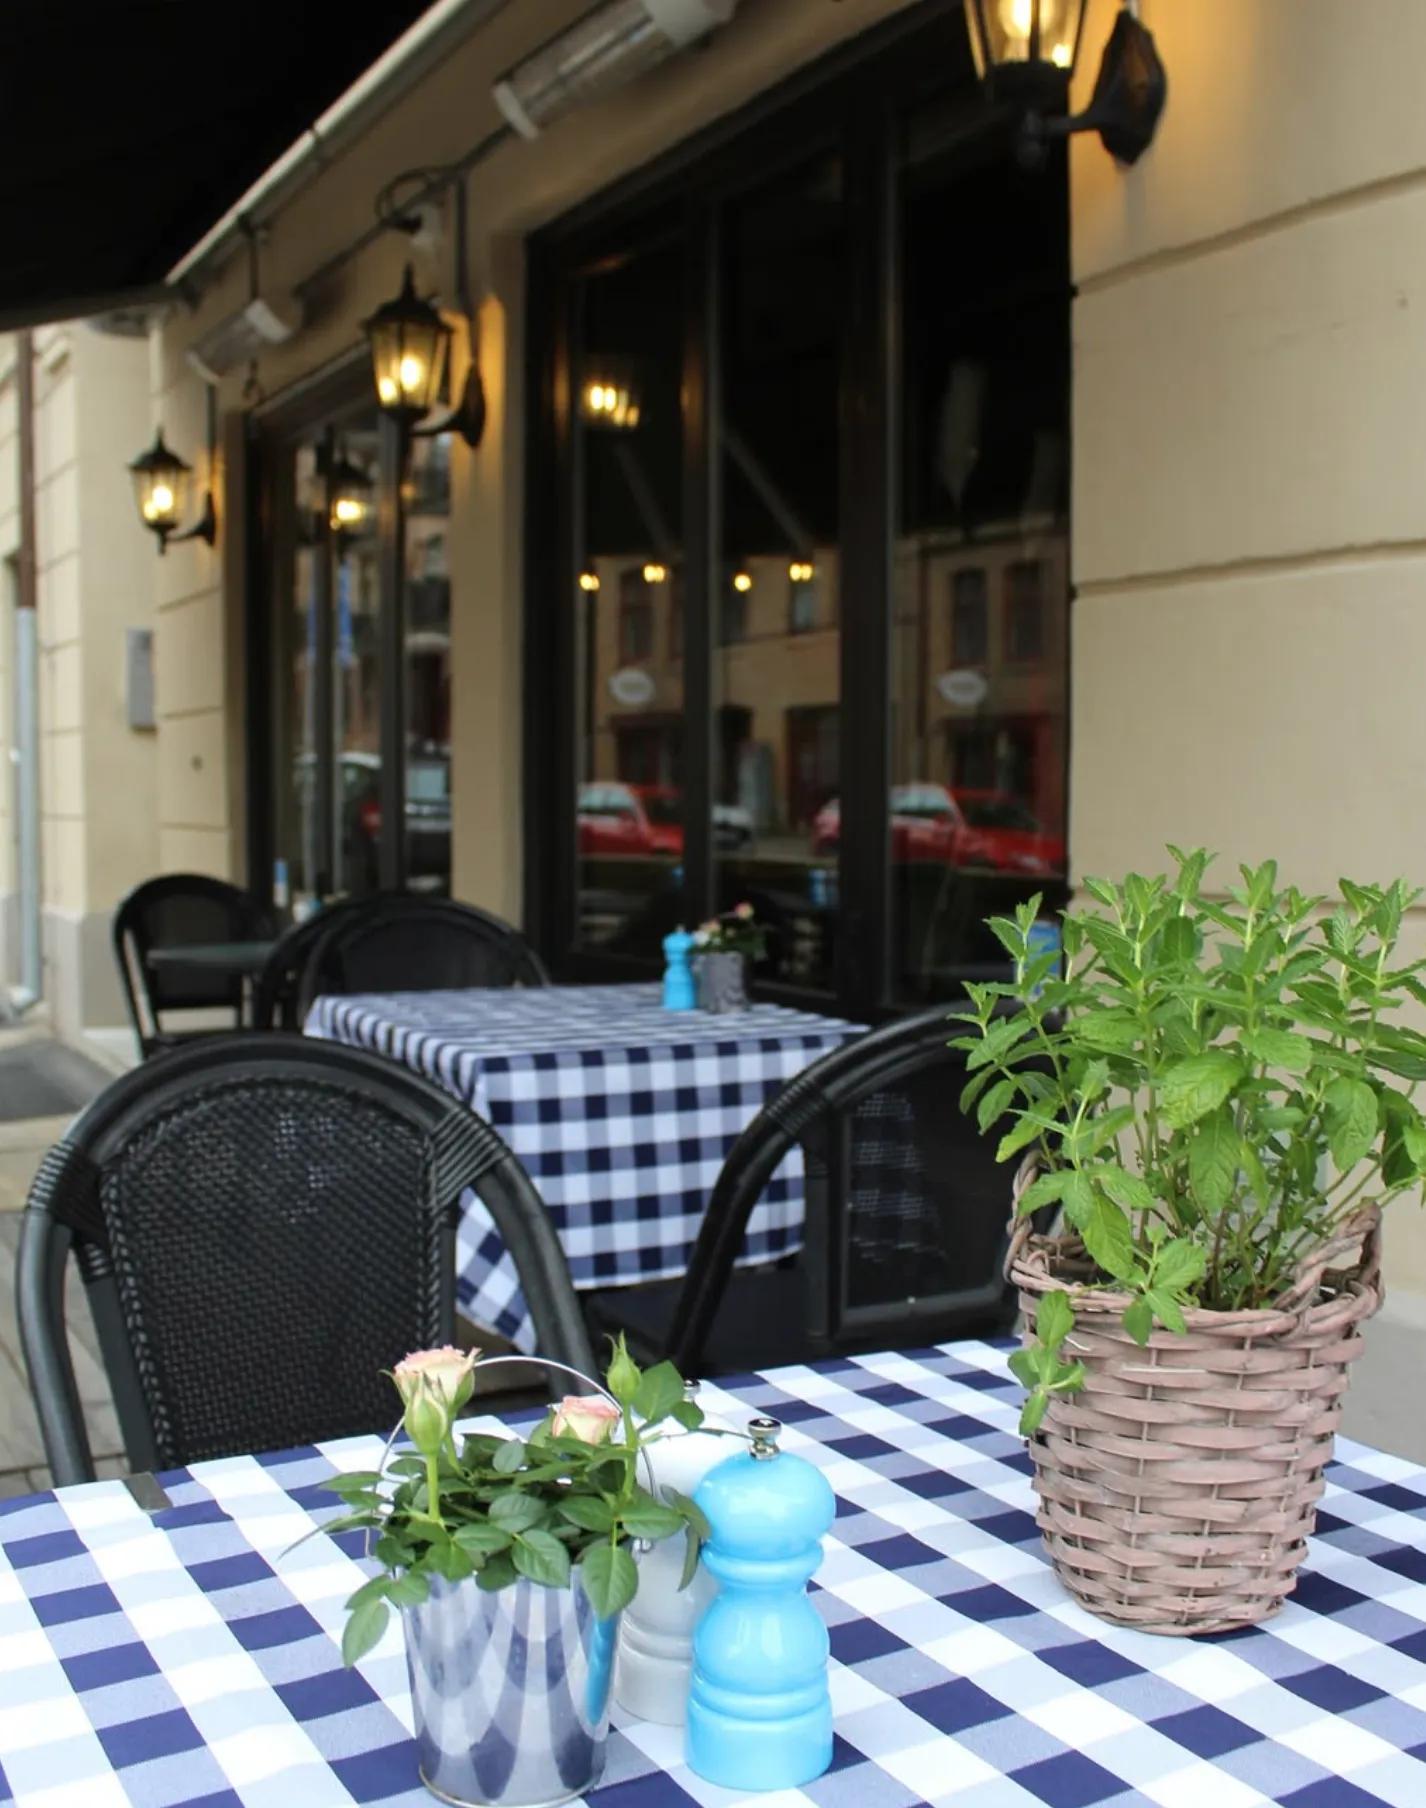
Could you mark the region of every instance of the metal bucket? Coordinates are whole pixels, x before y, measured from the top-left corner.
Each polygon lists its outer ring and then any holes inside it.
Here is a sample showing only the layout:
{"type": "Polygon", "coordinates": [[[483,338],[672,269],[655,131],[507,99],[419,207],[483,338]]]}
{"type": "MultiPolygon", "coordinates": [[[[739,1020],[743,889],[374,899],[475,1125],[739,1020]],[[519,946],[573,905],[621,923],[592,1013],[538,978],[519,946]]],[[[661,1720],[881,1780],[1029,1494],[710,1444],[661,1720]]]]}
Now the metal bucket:
{"type": "Polygon", "coordinates": [[[601,1621],[595,1615],[577,1572],[569,1587],[553,1590],[521,1578],[501,1591],[482,1591],[472,1579],[453,1584],[431,1576],[428,1601],[403,1612],[405,1639],[421,1780],[437,1797],[460,1808],[539,1808],[577,1796],[598,1780],[603,1767],[618,1617],[601,1621]]]}
{"type": "Polygon", "coordinates": [[[700,955],[697,964],[700,1007],[705,1011],[720,1014],[748,1009],[746,957],[740,953],[712,952],[700,955]]]}

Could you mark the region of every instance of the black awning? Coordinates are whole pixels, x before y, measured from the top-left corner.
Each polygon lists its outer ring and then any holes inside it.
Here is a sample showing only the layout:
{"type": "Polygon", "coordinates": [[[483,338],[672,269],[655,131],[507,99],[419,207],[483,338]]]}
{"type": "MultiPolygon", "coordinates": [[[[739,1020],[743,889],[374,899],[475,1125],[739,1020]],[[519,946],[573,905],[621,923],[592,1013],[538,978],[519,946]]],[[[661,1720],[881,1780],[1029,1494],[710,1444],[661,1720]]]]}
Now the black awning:
{"type": "Polygon", "coordinates": [[[230,7],[213,0],[9,0],[0,25],[0,324],[14,326],[110,306],[154,290],[178,261],[284,151],[425,11],[430,0],[243,0],[230,7]]]}

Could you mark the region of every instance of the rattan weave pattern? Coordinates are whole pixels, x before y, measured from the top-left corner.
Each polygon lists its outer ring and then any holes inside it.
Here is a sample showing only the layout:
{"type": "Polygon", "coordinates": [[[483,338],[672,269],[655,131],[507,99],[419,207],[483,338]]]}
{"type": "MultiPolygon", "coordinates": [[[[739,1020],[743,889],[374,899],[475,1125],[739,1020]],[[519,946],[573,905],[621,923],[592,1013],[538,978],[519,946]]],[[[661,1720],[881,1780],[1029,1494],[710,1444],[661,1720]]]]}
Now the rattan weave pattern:
{"type": "Polygon", "coordinates": [[[441,1212],[433,1180],[431,1140],[377,1101],[326,1080],[243,1078],[195,1090],[131,1140],[103,1172],[100,1201],[120,1302],[162,1463],[179,1464],[236,1450],[276,1448],[378,1428],[390,1417],[390,1384],[381,1374],[415,1344],[440,1338],[441,1212]],[[281,1360],[265,1351],[264,1325],[281,1360]]]}
{"type": "MultiPolygon", "coordinates": [[[[1145,1349],[1134,1343],[1119,1323],[1128,1296],[1109,1291],[1078,1292],[1066,1356],[1083,1362],[1087,1376],[1081,1392],[1054,1396],[1040,1430],[1030,1441],[1040,1529],[1060,1581],[1087,1609],[1108,1620],[1168,1635],[1219,1632],[1261,1621],[1276,1612],[1292,1589],[1313,1524],[1352,1363],[1362,1352],[1361,1326],[1382,1300],[1380,1214],[1373,1205],[1358,1213],[1302,1266],[1292,1288],[1272,1309],[1232,1312],[1189,1310],[1185,1335],[1155,1329],[1145,1349]]],[[[1078,1238],[1037,1236],[1024,1219],[1015,1223],[1006,1267],[1030,1322],[1043,1293],[1093,1276],[1078,1238]]],[[[1017,1181],[1016,1198],[1034,1172],[1027,1166],[1017,1181]]]]}

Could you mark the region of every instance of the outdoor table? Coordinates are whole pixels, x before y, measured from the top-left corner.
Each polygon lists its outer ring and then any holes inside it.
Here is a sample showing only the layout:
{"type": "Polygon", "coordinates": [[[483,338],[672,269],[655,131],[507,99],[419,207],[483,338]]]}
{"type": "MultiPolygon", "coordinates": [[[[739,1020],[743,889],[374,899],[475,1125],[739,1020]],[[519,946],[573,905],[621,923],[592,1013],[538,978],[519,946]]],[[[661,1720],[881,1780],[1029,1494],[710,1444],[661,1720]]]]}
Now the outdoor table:
{"type": "Polygon", "coordinates": [[[205,944],[176,945],[149,949],[146,958],[151,967],[187,970],[246,979],[255,978],[262,970],[275,945],[271,939],[205,944]]]}
{"type": "MultiPolygon", "coordinates": [[[[836,1742],[832,1772],[803,1789],[750,1798],[706,1786],[682,1765],[682,1730],[634,1721],[616,1707],[603,1782],[588,1797],[596,1808],[665,1808],[764,1800],[773,1808],[900,1808],[918,1801],[967,1808],[1256,1808],[1419,1808],[1426,1800],[1426,1470],[1341,1439],[1298,1588],[1274,1621],[1227,1637],[1178,1641],[1113,1627],[1088,1616],[1054,1580],[1035,1529],[1028,1464],[1015,1428],[1020,1396],[999,1346],[969,1343],[793,1367],[703,1390],[703,1404],[741,1424],[756,1411],[784,1421],[783,1446],[823,1468],[839,1507],[812,1598],[830,1628],[836,1742]]],[[[118,1480],[0,1503],[0,1797],[21,1807],[324,1808],[341,1802],[431,1808],[417,1776],[400,1627],[351,1672],[339,1660],[344,1601],[369,1571],[357,1533],[293,1544],[340,1505],[319,1483],[335,1469],[372,1468],[382,1442],[376,1435],[296,1452],[206,1462],[158,1476],[173,1505],[148,1514],[118,1480]]]]}
{"type": "MultiPolygon", "coordinates": [[[[658,985],[486,989],[318,998],[308,1017],[305,1031],[391,1056],[438,1083],[493,1124],[522,1162],[549,1209],[578,1288],[590,1289],[684,1275],[716,1178],[737,1135],[785,1082],[861,1029],[842,1020],[764,1003],[730,1015],[664,1011],[658,985]]],[[[486,1209],[467,1192],[457,1242],[457,1297],[465,1316],[533,1352],[534,1329],[513,1263],[486,1209]]],[[[775,1173],[750,1220],[742,1261],[774,1261],[800,1247],[803,1210],[801,1153],[795,1150],[775,1173]]]]}

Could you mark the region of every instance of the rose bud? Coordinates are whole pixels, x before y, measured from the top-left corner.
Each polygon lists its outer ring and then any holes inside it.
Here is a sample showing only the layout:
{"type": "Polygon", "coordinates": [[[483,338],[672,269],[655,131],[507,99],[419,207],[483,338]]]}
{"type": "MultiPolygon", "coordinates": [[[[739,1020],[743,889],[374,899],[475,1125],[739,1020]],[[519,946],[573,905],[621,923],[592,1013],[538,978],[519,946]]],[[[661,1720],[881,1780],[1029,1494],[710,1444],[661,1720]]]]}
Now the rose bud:
{"type": "Polygon", "coordinates": [[[555,1410],[551,1430],[555,1436],[571,1436],[591,1445],[603,1444],[609,1440],[622,1415],[614,1404],[595,1396],[565,1396],[555,1410]]]}
{"type": "Polygon", "coordinates": [[[469,1400],[473,1389],[472,1371],[479,1354],[478,1350],[463,1352],[452,1345],[408,1354],[393,1370],[393,1379],[404,1401],[409,1404],[423,1382],[454,1417],[469,1400]]]}
{"type": "Polygon", "coordinates": [[[751,903],[743,902],[736,906],[734,915],[743,920],[751,920],[754,915],[754,909],[751,903]]]}

